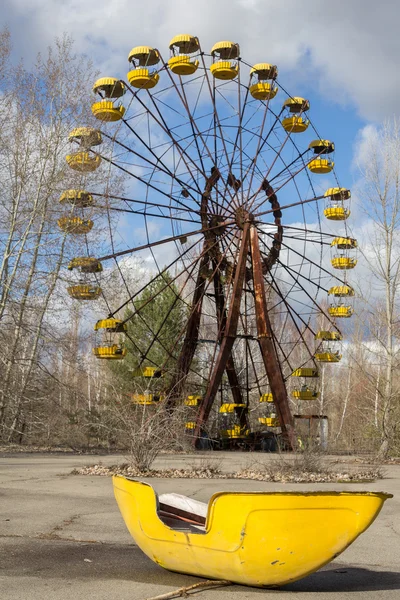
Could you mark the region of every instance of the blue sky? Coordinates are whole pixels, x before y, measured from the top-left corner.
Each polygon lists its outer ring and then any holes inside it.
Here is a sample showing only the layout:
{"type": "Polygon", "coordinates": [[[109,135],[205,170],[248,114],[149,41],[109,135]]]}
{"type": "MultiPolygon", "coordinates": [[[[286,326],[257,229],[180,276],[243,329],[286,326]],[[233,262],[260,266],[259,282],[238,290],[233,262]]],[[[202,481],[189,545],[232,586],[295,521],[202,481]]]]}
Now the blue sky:
{"type": "MultiPolygon", "coordinates": [[[[28,65],[38,51],[43,52],[56,36],[66,32],[74,38],[77,50],[90,56],[102,75],[125,76],[128,69],[127,54],[133,46],[144,44],[160,48],[167,56],[168,41],[177,33],[191,33],[199,37],[204,48],[208,50],[218,40],[229,39],[240,43],[242,57],[249,63],[264,61],[278,64],[279,80],[292,95],[301,95],[309,99],[311,104],[310,115],[321,136],[336,142],[335,164],[341,185],[351,188],[358,183],[359,173],[356,166],[360,149],[359,141],[375,131],[385,119],[397,114],[400,91],[400,79],[398,75],[400,5],[397,0],[383,0],[378,3],[371,0],[337,0],[329,4],[316,0],[309,0],[306,4],[293,0],[205,0],[195,3],[155,0],[145,3],[134,0],[14,0],[3,0],[2,16],[12,33],[15,59],[24,58],[28,65]]],[[[136,224],[128,218],[120,225],[124,239],[136,224]]],[[[361,215],[354,206],[353,215],[361,215]]],[[[348,222],[352,228],[357,224],[348,222]]]]}

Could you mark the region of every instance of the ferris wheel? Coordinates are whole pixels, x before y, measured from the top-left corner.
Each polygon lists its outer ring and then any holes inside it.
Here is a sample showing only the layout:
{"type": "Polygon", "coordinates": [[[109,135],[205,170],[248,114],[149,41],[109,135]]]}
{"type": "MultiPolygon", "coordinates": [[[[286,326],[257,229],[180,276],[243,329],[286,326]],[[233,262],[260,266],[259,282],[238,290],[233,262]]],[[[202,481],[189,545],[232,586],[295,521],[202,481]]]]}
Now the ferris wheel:
{"type": "Polygon", "coordinates": [[[186,426],[196,439],[203,437],[211,410],[225,416],[219,435],[235,441],[251,436],[255,427],[281,432],[291,448],[297,445],[293,413],[319,399],[318,380],[321,363],[335,363],[341,360],[339,319],[352,316],[354,291],[348,280],[348,271],[355,267],[357,242],[347,232],[351,191],[340,186],[334,170],[334,142],[321,138],[311,121],[309,100],[289,94],[278,79],[278,67],[268,63],[249,64],[240,55],[239,44],[228,41],[217,42],[209,52],[203,49],[197,36],[177,35],[169,43],[169,57],[153,47],[137,46],[129,54],[130,69],[125,79],[105,77],[95,82],[93,90],[97,96],[91,113],[102,123],[99,129],[80,127],[71,132],[70,141],[76,144],[66,158],[70,167],[82,174],[82,189],[64,191],[59,202],[68,207],[58,223],[62,231],[86,238],[87,255],[73,258],[68,267],[72,273],[68,293],[76,300],[98,299],[104,295],[100,281],[103,265],[112,260],[120,268],[122,257],[145,253],[150,272],[145,285],[132,292],[120,272],[126,296],[120,306],[107,306],[105,317],[94,325],[99,338],[93,351],[98,359],[121,360],[128,354],[124,338],[129,335],[128,323],[165,289],[175,289],[173,303],[185,303],[185,321],[175,338],[163,343],[164,361],[157,363],[151,359],[151,348],[160,343],[160,328],[147,321],[148,334],[144,340],[132,340],[139,353],[133,374],[151,379],[169,372],[162,394],[136,397],[138,403],[164,402],[170,411],[179,404],[186,404],[193,413],[186,426]],[[109,217],[124,213],[136,233],[120,249],[112,237],[108,250],[95,254],[89,236],[94,224],[87,211],[101,205],[109,217]],[[91,190],[90,173],[101,165],[123,175],[129,183],[123,196],[107,184],[102,191],[91,190]],[[168,273],[165,283],[145,304],[136,302],[145,289],[168,273]]]}

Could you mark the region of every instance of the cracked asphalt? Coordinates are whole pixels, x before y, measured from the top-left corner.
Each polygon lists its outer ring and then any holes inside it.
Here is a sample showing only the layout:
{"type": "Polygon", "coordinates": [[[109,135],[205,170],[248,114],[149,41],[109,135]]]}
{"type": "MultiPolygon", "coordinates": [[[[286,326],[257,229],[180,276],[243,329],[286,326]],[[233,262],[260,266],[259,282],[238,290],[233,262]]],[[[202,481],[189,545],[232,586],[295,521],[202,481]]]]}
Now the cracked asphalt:
{"type": "MultiPolygon", "coordinates": [[[[100,461],[106,464],[115,464],[121,457],[111,456],[103,457],[43,454],[21,454],[0,456],[0,600],[141,600],[201,581],[197,578],[166,571],[149,560],[136,546],[125,528],[113,496],[111,479],[104,477],[70,475],[72,468],[100,461]]],[[[381,490],[393,493],[395,498],[387,501],[377,520],[356,542],[326,568],[302,580],[277,590],[266,590],[236,586],[201,592],[200,600],[239,600],[271,595],[278,600],[289,597],[303,600],[318,596],[318,600],[398,600],[400,596],[400,466],[385,467],[386,479],[369,484],[274,484],[263,482],[236,480],[206,480],[148,479],[159,493],[172,492],[184,493],[205,502],[212,494],[221,490],[358,489],[381,490]]],[[[215,456],[223,467],[232,471],[246,460],[246,455],[219,453],[215,456]]],[[[193,465],[194,457],[163,456],[156,467],[193,465]]]]}

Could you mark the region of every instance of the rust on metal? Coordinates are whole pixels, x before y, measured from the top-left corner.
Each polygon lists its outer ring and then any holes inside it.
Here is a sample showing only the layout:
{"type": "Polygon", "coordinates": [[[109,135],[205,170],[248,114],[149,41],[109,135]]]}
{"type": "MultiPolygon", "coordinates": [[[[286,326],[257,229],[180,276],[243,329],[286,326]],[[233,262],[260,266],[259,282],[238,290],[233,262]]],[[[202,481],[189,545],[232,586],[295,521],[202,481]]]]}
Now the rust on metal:
{"type": "Polygon", "coordinates": [[[250,230],[250,244],[253,267],[255,300],[256,324],[260,348],[271,391],[273,395],[282,432],[283,437],[286,438],[292,450],[296,449],[296,439],[294,427],[294,421],[291,413],[285,384],[274,343],[272,331],[268,313],[262,269],[262,261],[259,246],[258,233],[256,227],[252,226],[250,230]]]}
{"type": "Polygon", "coordinates": [[[248,257],[250,224],[246,223],[243,229],[241,240],[238,262],[236,270],[231,299],[226,322],[219,351],[210,379],[206,393],[201,403],[197,417],[194,438],[195,441],[201,437],[202,429],[208,418],[215,396],[217,392],[224,372],[233,347],[237,330],[240,312],[240,304],[243,292],[247,255],[248,257]]]}

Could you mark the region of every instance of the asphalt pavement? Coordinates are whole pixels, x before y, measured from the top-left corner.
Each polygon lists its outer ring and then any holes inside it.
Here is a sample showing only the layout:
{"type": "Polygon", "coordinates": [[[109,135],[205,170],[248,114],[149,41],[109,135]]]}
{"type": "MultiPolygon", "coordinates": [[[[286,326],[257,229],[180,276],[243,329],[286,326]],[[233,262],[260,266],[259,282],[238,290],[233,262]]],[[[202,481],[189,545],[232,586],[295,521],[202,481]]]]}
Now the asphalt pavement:
{"type": "MultiPolygon", "coordinates": [[[[40,454],[21,454],[0,456],[0,600],[141,600],[201,581],[197,578],[166,571],[151,561],[137,548],[125,527],[114,499],[110,477],[71,476],[70,472],[75,467],[100,461],[106,464],[116,463],[121,457],[110,456],[104,457],[40,454]]],[[[387,501],[377,520],[344,553],[322,570],[299,581],[276,590],[267,590],[238,586],[204,591],[195,596],[202,600],[240,600],[264,597],[323,600],[400,600],[400,466],[385,467],[386,478],[370,484],[274,484],[247,480],[147,479],[159,493],[178,492],[206,502],[214,492],[225,490],[313,490],[317,489],[386,491],[394,494],[394,498],[387,501]]],[[[246,455],[218,453],[217,460],[224,470],[233,470],[247,461],[246,455]]],[[[157,466],[182,466],[209,459],[177,456],[163,456],[157,466]]]]}

